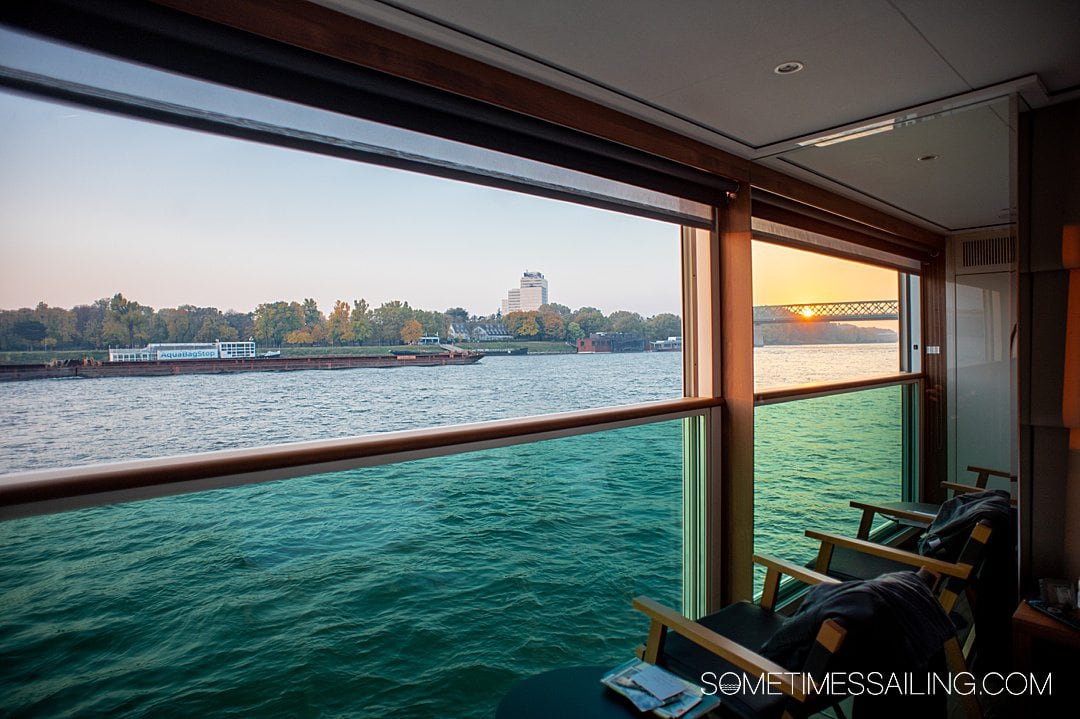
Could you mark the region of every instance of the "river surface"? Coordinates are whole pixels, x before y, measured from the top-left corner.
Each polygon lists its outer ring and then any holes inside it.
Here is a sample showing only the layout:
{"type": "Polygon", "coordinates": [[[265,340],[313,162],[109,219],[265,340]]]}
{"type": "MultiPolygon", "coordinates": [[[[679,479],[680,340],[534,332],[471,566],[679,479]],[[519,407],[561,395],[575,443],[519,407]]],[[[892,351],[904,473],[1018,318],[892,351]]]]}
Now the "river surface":
{"type": "MultiPolygon", "coordinates": [[[[681,577],[682,422],[674,421],[512,447],[0,523],[0,716],[432,716],[488,717],[514,680],[552,668],[585,664],[618,664],[645,638],[645,623],[629,609],[630,598],[643,593],[678,607],[681,577]]],[[[0,385],[0,473],[498,419],[677,397],[681,394],[681,354],[489,357],[475,366],[23,382],[0,385]]],[[[899,496],[900,391],[885,389],[760,408],[756,419],[756,550],[802,559],[812,550],[797,538],[807,526],[853,528],[845,504],[853,496],[899,496]]],[[[760,387],[895,372],[896,345],[761,347],[754,352],[760,387]]]]}

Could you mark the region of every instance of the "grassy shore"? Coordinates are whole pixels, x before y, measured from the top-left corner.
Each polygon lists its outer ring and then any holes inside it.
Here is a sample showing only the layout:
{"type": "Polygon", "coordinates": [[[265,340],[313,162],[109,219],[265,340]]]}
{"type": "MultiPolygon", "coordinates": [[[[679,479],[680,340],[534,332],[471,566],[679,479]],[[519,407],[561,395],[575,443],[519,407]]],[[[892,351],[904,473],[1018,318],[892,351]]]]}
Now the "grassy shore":
{"type": "MultiPolygon", "coordinates": [[[[355,346],[259,348],[259,354],[269,349],[281,351],[283,357],[307,357],[379,355],[393,351],[440,352],[445,351],[439,346],[355,346]]],[[[80,360],[87,357],[104,362],[108,357],[108,350],[66,350],[56,351],[40,350],[38,351],[16,351],[0,352],[0,364],[44,364],[54,360],[80,360]]],[[[576,352],[575,348],[566,343],[538,341],[534,342],[509,342],[463,343],[458,346],[464,349],[481,351],[486,350],[503,350],[527,347],[529,354],[566,354],[576,352]]]]}

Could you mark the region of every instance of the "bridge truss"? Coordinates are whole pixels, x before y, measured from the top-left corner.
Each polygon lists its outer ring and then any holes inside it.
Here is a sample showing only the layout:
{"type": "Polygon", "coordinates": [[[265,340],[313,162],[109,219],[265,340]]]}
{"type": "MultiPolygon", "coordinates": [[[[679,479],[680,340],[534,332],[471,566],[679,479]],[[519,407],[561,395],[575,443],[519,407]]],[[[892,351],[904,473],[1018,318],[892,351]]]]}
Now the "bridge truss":
{"type": "Polygon", "coordinates": [[[899,302],[894,300],[867,301],[756,306],[753,309],[753,320],[755,324],[876,320],[899,320],[899,302]]]}

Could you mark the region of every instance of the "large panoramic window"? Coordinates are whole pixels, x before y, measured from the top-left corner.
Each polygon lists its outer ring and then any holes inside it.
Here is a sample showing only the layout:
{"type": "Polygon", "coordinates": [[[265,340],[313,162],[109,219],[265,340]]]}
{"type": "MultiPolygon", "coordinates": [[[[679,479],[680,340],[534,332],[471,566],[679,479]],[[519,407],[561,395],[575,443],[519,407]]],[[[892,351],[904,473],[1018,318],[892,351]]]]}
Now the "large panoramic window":
{"type": "Polygon", "coordinates": [[[436,712],[450,706],[456,716],[488,716],[514,679],[572,661],[614,665],[630,654],[647,629],[630,610],[630,597],[643,593],[676,607],[703,604],[701,528],[687,529],[685,499],[702,495],[706,445],[718,434],[717,397],[684,397],[682,249],[686,227],[711,228],[717,187],[683,195],[648,177],[623,185],[609,162],[593,177],[576,161],[555,166],[391,124],[206,83],[0,30],[0,123],[5,163],[0,173],[0,417],[9,429],[0,439],[0,590],[9,629],[3,645],[13,711],[38,715],[118,712],[275,714],[436,712]]]}
{"type": "Polygon", "coordinates": [[[915,381],[895,377],[912,368],[912,336],[919,336],[910,287],[917,287],[917,279],[893,269],[762,241],[754,241],[754,280],[755,383],[759,396],[755,413],[755,550],[801,563],[812,561],[817,549],[802,533],[809,528],[855,535],[859,517],[849,501],[895,501],[911,494],[917,463],[915,381]]]}
{"type": "Polygon", "coordinates": [[[12,430],[0,438],[0,474],[24,470],[247,447],[503,419],[682,397],[680,224],[712,211],[696,203],[415,133],[162,73],[3,32],[8,76],[33,79],[44,93],[129,104],[133,114],[166,107],[180,124],[196,115],[225,129],[210,133],[23,94],[0,93],[5,163],[0,175],[0,380],[0,416],[12,430]],[[310,142],[301,150],[228,136],[236,126],[253,126],[310,142]],[[330,145],[378,162],[408,155],[408,170],[357,161],[326,149],[330,145]],[[499,189],[508,184],[558,198],[499,189]]]}

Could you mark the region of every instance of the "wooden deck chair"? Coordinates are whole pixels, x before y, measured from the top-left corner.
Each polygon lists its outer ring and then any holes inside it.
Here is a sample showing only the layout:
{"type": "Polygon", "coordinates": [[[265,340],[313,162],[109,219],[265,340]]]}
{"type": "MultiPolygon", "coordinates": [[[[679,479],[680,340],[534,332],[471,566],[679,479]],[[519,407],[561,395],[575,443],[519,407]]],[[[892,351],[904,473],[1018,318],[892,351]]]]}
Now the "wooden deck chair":
{"type": "MultiPolygon", "coordinates": [[[[913,535],[930,525],[940,508],[941,504],[921,502],[891,502],[875,503],[852,500],[850,506],[861,511],[862,515],[856,536],[860,539],[869,539],[870,533],[875,517],[879,515],[886,518],[914,528],[913,535]]],[[[1016,476],[1003,471],[972,465],[968,465],[967,470],[977,475],[975,481],[972,485],[942,481],[941,486],[955,496],[959,494],[976,492],[986,490],[991,477],[1008,479],[1010,483],[1011,505],[1016,506],[1015,492],[1011,486],[1017,482],[1016,476]]]]}
{"type": "Polygon", "coordinates": [[[936,592],[945,612],[952,615],[961,596],[967,598],[968,606],[957,615],[958,630],[964,635],[963,656],[969,657],[975,645],[976,631],[972,617],[978,598],[971,584],[986,554],[986,547],[992,533],[989,523],[983,521],[974,526],[956,562],[952,563],[923,556],[919,554],[872,542],[814,530],[806,530],[805,535],[821,543],[815,565],[815,571],[837,578],[863,579],[905,569],[915,570],[923,566],[941,577],[936,592]],[[964,623],[969,625],[964,633],[964,623]]]}
{"type": "Polygon", "coordinates": [[[814,568],[816,572],[841,579],[866,579],[890,572],[924,567],[944,578],[937,588],[939,599],[947,612],[952,611],[960,595],[964,593],[985,555],[985,550],[992,533],[989,523],[980,520],[973,528],[956,561],[951,562],[925,557],[917,553],[875,543],[862,539],[845,537],[841,535],[813,530],[806,530],[804,535],[819,542],[820,546],[814,568]]]}
{"type": "Polygon", "coordinates": [[[634,598],[633,607],[651,619],[647,643],[638,653],[644,661],[660,665],[689,680],[700,684],[703,667],[708,667],[718,678],[728,671],[747,675],[755,681],[766,675],[777,678],[773,685],[781,694],[755,692],[723,697],[723,702],[738,715],[749,717],[797,717],[806,716],[836,702],[837,698],[809,695],[801,684],[792,680],[792,672],[808,672],[816,676],[827,670],[830,656],[839,649],[847,632],[835,621],[823,622],[813,649],[804,667],[784,668],[757,653],[756,649],[771,637],[786,619],[774,611],[781,578],[785,575],[807,584],[840,583],[835,579],[785,561],[754,555],[754,562],[765,567],[767,571],[761,603],[738,602],[695,622],[646,597],[634,598]]]}
{"type": "MultiPolygon", "coordinates": [[[[836,579],[788,562],[755,555],[754,561],[768,569],[760,603],[738,602],[695,622],[645,597],[634,598],[633,607],[650,618],[647,644],[638,652],[644,661],[661,665],[691,681],[701,684],[702,668],[706,667],[718,678],[729,671],[754,681],[768,675],[779,694],[744,692],[722,696],[723,714],[751,718],[781,717],[788,719],[807,716],[837,703],[844,698],[808,692],[801,682],[792,680],[792,673],[799,672],[819,677],[829,670],[831,661],[845,641],[847,632],[839,622],[829,619],[822,623],[803,667],[783,668],[755,651],[787,621],[774,610],[782,575],[786,575],[806,584],[839,583],[836,579]]],[[[967,671],[966,662],[954,635],[943,646],[947,669],[954,674],[967,671]]],[[[976,719],[982,715],[976,698],[965,697],[964,709],[967,716],[976,719]]]]}

